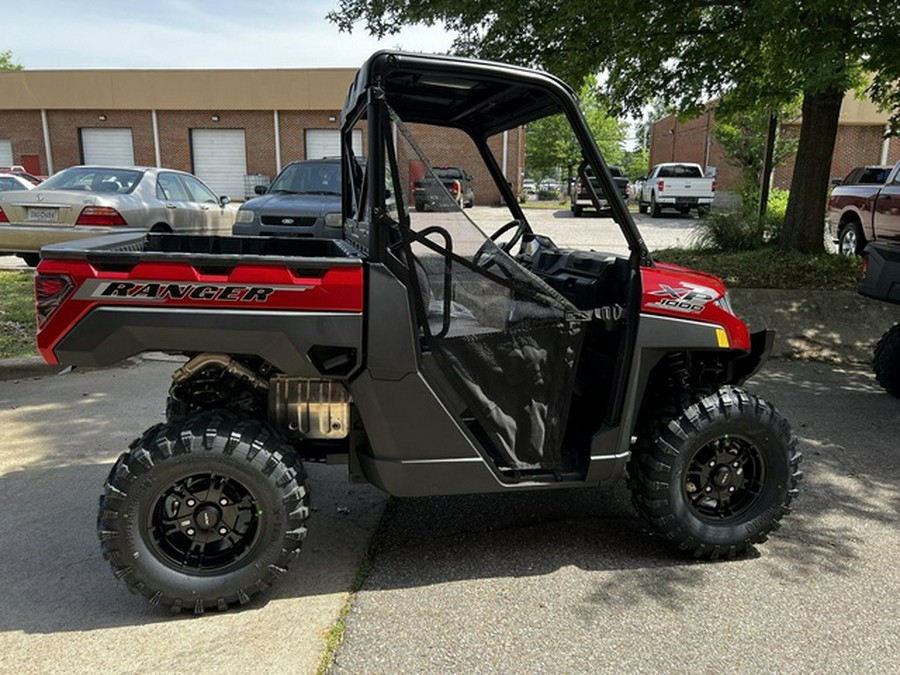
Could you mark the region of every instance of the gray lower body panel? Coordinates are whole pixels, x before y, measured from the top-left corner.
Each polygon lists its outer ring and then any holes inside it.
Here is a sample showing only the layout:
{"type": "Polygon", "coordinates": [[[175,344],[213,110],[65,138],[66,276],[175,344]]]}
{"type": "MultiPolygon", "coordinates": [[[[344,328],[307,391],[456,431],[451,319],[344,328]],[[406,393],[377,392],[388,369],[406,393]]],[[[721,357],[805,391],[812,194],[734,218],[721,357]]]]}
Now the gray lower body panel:
{"type": "Polygon", "coordinates": [[[316,346],[345,348],[355,361],[347,366],[346,373],[358,369],[362,352],[362,315],[352,313],[314,313],[216,310],[212,311],[184,309],[133,307],[98,307],[85,316],[53,349],[61,365],[106,366],[146,351],[194,352],[218,352],[233,355],[256,355],[268,361],[287,375],[301,377],[318,377],[322,375],[308,357],[309,351],[316,346]]]}

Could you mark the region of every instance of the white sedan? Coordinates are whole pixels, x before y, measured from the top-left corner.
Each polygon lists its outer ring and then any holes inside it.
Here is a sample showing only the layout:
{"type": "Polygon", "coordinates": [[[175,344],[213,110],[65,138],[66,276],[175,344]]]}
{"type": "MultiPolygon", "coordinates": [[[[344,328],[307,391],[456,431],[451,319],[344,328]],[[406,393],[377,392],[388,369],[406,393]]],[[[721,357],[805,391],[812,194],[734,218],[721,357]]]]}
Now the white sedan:
{"type": "Polygon", "coordinates": [[[33,267],[39,262],[39,248],[48,244],[92,237],[128,230],[230,236],[238,208],[225,196],[218,196],[195,175],[167,168],[76,166],[62,170],[29,191],[0,192],[0,252],[17,254],[33,267]]]}

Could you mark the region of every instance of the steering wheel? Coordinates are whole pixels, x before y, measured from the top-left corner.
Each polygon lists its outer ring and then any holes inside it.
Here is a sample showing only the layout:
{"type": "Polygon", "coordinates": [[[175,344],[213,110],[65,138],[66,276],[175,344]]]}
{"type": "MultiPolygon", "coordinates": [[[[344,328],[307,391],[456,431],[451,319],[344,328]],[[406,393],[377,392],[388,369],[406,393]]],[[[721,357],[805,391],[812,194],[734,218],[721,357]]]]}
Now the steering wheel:
{"type": "MultiPolygon", "coordinates": [[[[515,232],[509,241],[497,245],[500,249],[507,253],[509,253],[522,237],[526,230],[527,226],[525,222],[518,219],[514,219],[505,224],[488,237],[490,242],[495,242],[504,234],[510,230],[515,228],[515,232]]],[[[495,264],[495,260],[493,255],[486,255],[488,244],[486,240],[479,248],[474,255],[472,259],[473,264],[479,265],[486,270],[495,264]],[[485,260],[483,264],[481,260],[484,256],[485,260]]]]}

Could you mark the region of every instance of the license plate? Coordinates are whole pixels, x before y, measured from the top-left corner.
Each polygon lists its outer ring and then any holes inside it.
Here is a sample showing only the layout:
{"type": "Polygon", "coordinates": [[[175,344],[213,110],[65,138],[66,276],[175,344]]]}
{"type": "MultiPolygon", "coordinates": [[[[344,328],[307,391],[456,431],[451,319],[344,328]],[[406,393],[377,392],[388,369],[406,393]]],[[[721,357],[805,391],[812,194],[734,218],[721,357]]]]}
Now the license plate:
{"type": "Polygon", "coordinates": [[[54,223],[58,222],[58,209],[46,208],[27,208],[27,220],[33,222],[54,223]]]}

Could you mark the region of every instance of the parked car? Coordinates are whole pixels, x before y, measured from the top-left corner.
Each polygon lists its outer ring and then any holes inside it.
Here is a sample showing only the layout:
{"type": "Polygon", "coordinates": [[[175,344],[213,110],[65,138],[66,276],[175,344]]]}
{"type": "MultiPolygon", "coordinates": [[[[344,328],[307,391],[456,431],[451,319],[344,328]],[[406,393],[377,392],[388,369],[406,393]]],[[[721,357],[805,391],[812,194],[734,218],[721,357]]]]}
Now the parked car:
{"type": "Polygon", "coordinates": [[[33,185],[37,185],[45,180],[48,176],[40,176],[34,175],[26,171],[24,167],[20,165],[13,165],[11,166],[0,166],[0,173],[5,173],[14,174],[28,181],[33,185]]]}
{"type": "Polygon", "coordinates": [[[854,168],[844,179],[832,179],[832,185],[837,186],[843,185],[874,184],[881,185],[885,183],[893,167],[885,165],[872,165],[854,168]]]}
{"type": "Polygon", "coordinates": [[[534,195],[537,191],[537,187],[536,182],[532,179],[524,179],[522,185],[523,190],[524,194],[529,195],[534,195]]]}
{"type": "MultiPolygon", "coordinates": [[[[864,254],[863,277],[858,286],[858,292],[864,296],[900,306],[900,247],[895,243],[870,243],[865,249],[864,254]]],[[[872,365],[876,380],[889,394],[900,399],[900,323],[894,325],[881,336],[874,349],[872,365]]]]}
{"type": "Polygon", "coordinates": [[[642,179],[642,188],[639,198],[639,212],[644,213],[650,211],[651,217],[658,217],[663,208],[673,208],[683,214],[688,213],[695,208],[700,216],[708,212],[715,197],[716,182],[714,178],[704,176],[703,170],[698,164],[688,163],[662,163],[653,167],[649,175],[642,179]]]}
{"type": "Polygon", "coordinates": [[[0,192],[3,192],[17,190],[29,190],[35,188],[35,183],[32,182],[19,175],[12,173],[0,172],[0,192]]]}
{"type": "Polygon", "coordinates": [[[431,169],[431,174],[427,174],[414,182],[414,200],[416,210],[421,212],[427,209],[440,210],[448,206],[445,196],[447,192],[454,202],[465,209],[474,206],[475,194],[471,184],[473,177],[461,168],[453,166],[436,166],[431,169]]]}
{"type": "MultiPolygon", "coordinates": [[[[575,217],[580,217],[584,209],[596,209],[600,211],[608,211],[610,207],[608,199],[604,193],[597,178],[590,167],[586,167],[586,173],[593,188],[598,198],[599,205],[595,205],[586,185],[580,177],[573,184],[570,194],[570,209],[575,217]]],[[[632,192],[631,184],[628,178],[624,176],[620,168],[616,166],[608,167],[618,190],[626,201],[632,192]]]]}
{"type": "MultiPolygon", "coordinates": [[[[838,252],[847,256],[861,255],[868,242],[877,241],[900,243],[900,161],[886,173],[870,171],[873,178],[882,177],[881,183],[868,183],[842,184],[834,188],[828,200],[828,215],[830,226],[838,252]]],[[[854,170],[851,177],[859,170],[854,170]]]]}
{"type": "Polygon", "coordinates": [[[116,231],[133,230],[190,234],[230,234],[237,210],[227,196],[218,197],[195,175],[171,169],[138,167],[75,166],[59,172],[31,190],[0,193],[0,252],[17,254],[32,266],[38,264],[40,247],[48,244],[98,236],[116,231]]]}
{"type": "Polygon", "coordinates": [[[262,195],[249,200],[240,207],[233,230],[235,235],[268,235],[336,238],[341,236],[341,170],[340,157],[294,161],[284,167],[269,187],[257,186],[256,191],[262,195]]]}

